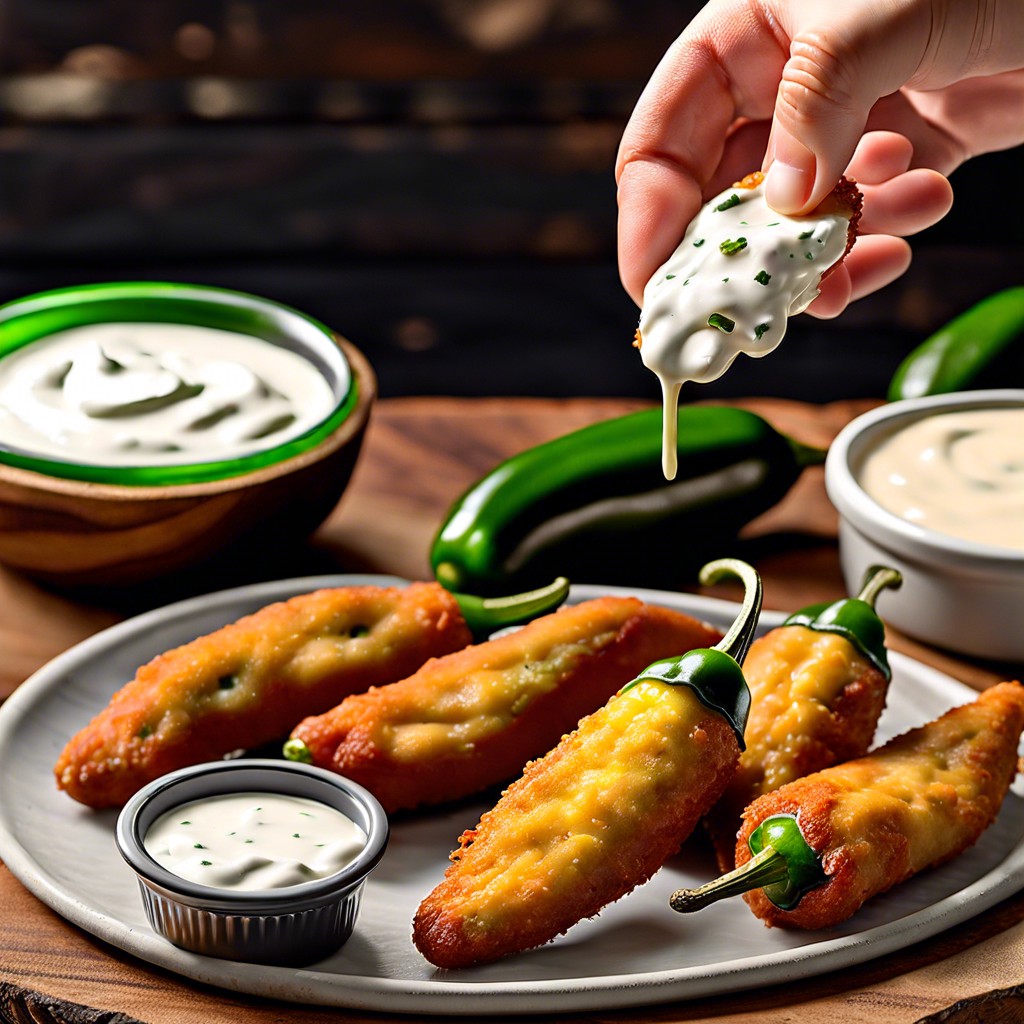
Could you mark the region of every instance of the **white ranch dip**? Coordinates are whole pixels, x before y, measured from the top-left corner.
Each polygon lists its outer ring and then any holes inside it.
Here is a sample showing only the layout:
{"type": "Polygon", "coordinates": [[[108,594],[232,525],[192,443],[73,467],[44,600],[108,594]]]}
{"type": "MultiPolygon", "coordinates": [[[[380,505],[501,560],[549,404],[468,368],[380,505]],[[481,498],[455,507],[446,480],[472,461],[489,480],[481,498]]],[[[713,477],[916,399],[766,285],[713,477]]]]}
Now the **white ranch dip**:
{"type": "Polygon", "coordinates": [[[258,792],[222,795],[183,804],[157,817],[143,838],[146,851],[168,871],[191,881],[224,889],[247,891],[283,888],[334,874],[353,860],[366,844],[366,834],[342,812],[317,801],[292,796],[258,792]]]}
{"type": "Polygon", "coordinates": [[[653,275],[645,288],[638,332],[642,360],[661,380],[664,406],[663,469],[668,480],[676,474],[676,412],[680,387],[685,382],[707,383],[721,376],[741,352],[760,358],[775,349],[784,337],[788,317],[803,311],[817,295],[822,273],[844,255],[850,222],[849,212],[817,213],[802,217],[787,217],[771,209],[765,201],[763,183],[755,187],[733,186],[702,206],[671,258],[653,275]]]}
{"type": "Polygon", "coordinates": [[[0,359],[0,442],[38,456],[95,465],[175,465],[232,459],[277,446],[305,433],[328,416],[336,404],[328,382],[314,365],[300,355],[255,337],[230,331],[184,324],[142,322],[138,323],[101,323],[72,328],[43,337],[0,359]]]}
{"type": "Polygon", "coordinates": [[[1024,550],[1024,407],[940,413],[918,420],[885,440],[867,457],[858,476],[859,484],[883,507],[909,522],[952,536],[987,545],[1024,550]]]}

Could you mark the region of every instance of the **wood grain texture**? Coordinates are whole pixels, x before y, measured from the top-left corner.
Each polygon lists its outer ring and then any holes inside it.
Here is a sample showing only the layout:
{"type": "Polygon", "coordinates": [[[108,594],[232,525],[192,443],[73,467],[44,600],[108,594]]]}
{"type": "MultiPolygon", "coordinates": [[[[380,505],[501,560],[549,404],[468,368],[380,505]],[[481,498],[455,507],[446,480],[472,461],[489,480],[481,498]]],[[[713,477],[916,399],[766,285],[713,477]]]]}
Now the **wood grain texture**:
{"type": "MultiPolygon", "coordinates": [[[[132,594],[100,592],[87,600],[52,591],[0,568],[0,695],[6,695],[37,667],[81,639],[127,615],[188,594],[254,580],[321,572],[372,571],[424,578],[430,541],[452,500],[498,459],[577,427],[640,407],[640,403],[620,400],[416,399],[379,402],[370,424],[362,457],[344,499],[310,543],[265,552],[258,563],[230,561],[136,589],[132,594]]],[[[670,1024],[712,1020],[719,1024],[821,1024],[911,1024],[946,1011],[935,1021],[1014,1020],[1024,972],[1024,896],[1016,896],[973,920],[904,951],[843,972],[751,993],[639,1010],[571,1015],[580,1024],[670,1024]]],[[[149,1023],[267,1024],[369,1024],[383,1019],[409,1021],[420,1019],[291,1006],[223,993],[147,966],[70,926],[24,890],[5,868],[0,870],[0,981],[7,983],[0,1000],[0,1019],[123,1024],[113,1013],[149,1023]]],[[[835,515],[825,497],[820,470],[811,470],[781,504],[749,527],[743,549],[764,575],[767,607],[786,609],[843,595],[836,554],[835,515]]],[[[823,445],[866,404],[845,402],[820,407],[770,400],[743,402],[801,441],[823,445]]],[[[1012,666],[970,663],[893,634],[891,644],[980,689],[1012,674],[1012,666]]],[[[559,1017],[512,1017],[509,1022],[550,1024],[559,1017]]]]}
{"type": "Polygon", "coordinates": [[[58,1024],[73,1020],[82,1024],[142,1024],[137,1018],[114,1012],[101,1010],[49,997],[7,982],[0,981],[0,1021],[12,1024],[58,1024]]]}
{"type": "Polygon", "coordinates": [[[961,1000],[950,1007],[921,1019],[915,1024],[1017,1024],[1024,1019],[1024,985],[1016,985],[1008,988],[961,1000]]]}

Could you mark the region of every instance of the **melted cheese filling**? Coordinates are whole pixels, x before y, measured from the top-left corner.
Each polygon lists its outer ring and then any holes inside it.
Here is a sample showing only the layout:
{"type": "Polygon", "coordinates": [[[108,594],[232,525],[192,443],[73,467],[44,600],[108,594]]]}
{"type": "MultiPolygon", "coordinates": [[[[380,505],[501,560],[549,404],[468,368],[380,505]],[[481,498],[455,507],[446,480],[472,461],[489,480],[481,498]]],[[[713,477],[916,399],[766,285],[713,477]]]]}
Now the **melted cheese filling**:
{"type": "Polygon", "coordinates": [[[468,753],[479,743],[501,732],[537,698],[551,691],[574,671],[583,659],[594,657],[616,640],[619,631],[611,629],[591,638],[586,637],[555,645],[549,649],[536,645],[531,651],[520,653],[510,646],[508,658],[496,658],[488,665],[468,675],[449,680],[449,686],[434,696],[429,711],[432,720],[422,721],[423,708],[408,708],[411,720],[385,721],[375,733],[375,742],[398,761],[409,762],[468,753]]]}
{"type": "Polygon", "coordinates": [[[751,689],[752,704],[760,709],[760,714],[752,714],[745,731],[746,749],[741,756],[738,774],[747,790],[755,788],[758,794],[772,791],[800,776],[800,752],[820,734],[821,722],[830,718],[832,705],[845,686],[870,670],[870,665],[843,636],[794,625],[774,631],[770,638],[754,643],[743,666],[751,689]]]}
{"type": "Polygon", "coordinates": [[[542,780],[530,779],[531,807],[520,815],[502,815],[495,809],[489,829],[500,831],[500,840],[488,843],[486,857],[474,850],[472,889],[468,889],[459,909],[468,930],[497,928],[508,915],[506,908],[534,893],[545,899],[578,890],[588,875],[601,869],[609,854],[627,844],[664,799],[676,799],[680,778],[700,779],[699,767],[710,739],[699,724],[707,711],[690,688],[644,681],[613,698],[596,713],[583,720],[576,735],[586,740],[587,758],[566,756],[549,761],[542,780]]]}

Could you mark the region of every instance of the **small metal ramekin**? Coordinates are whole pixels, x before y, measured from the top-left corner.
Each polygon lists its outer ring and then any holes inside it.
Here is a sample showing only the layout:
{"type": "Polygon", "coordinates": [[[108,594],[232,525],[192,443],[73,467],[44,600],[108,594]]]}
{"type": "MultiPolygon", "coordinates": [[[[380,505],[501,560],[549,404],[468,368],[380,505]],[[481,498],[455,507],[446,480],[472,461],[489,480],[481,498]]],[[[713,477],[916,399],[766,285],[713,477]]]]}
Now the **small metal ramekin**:
{"type": "Polygon", "coordinates": [[[136,873],[147,917],[154,930],[181,948],[214,957],[256,963],[298,966],[315,962],[338,950],[353,932],[366,877],[382,857],[389,838],[388,819],[378,801],[362,787],[342,777],[312,766],[276,760],[241,759],[200,764],[169,773],[144,787],[125,805],[117,821],[116,840],[120,853],[136,873]],[[173,807],[196,800],[236,792],[269,792],[317,800],[349,816],[367,835],[367,843],[351,863],[332,875],[280,889],[239,892],[192,882],[169,871],[150,856],[144,846],[145,835],[156,818],[173,807]]]}

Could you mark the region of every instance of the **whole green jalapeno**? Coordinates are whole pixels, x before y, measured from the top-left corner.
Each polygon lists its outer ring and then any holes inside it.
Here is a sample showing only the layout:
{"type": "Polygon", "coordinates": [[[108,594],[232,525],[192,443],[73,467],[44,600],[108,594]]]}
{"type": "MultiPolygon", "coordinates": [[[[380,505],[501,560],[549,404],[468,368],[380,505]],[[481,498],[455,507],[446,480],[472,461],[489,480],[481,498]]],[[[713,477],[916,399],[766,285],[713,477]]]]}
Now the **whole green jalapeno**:
{"type": "Polygon", "coordinates": [[[661,470],[662,412],[655,408],[600,422],[527,450],[503,462],[465,492],[451,508],[431,547],[431,564],[437,580],[451,590],[489,594],[517,586],[537,586],[559,574],[582,580],[635,585],[677,582],[682,575],[692,575],[710,551],[726,546],[746,523],[776,504],[794,483],[806,465],[822,463],[825,453],[787,438],[754,413],[733,407],[685,406],[678,411],[678,475],[671,483],[665,480],[661,470]]]}
{"type": "Polygon", "coordinates": [[[938,330],[908,355],[897,369],[888,389],[888,400],[893,401],[959,391],[968,386],[987,365],[1014,340],[1024,335],[1024,286],[1017,286],[994,294],[982,300],[938,330]]]}

